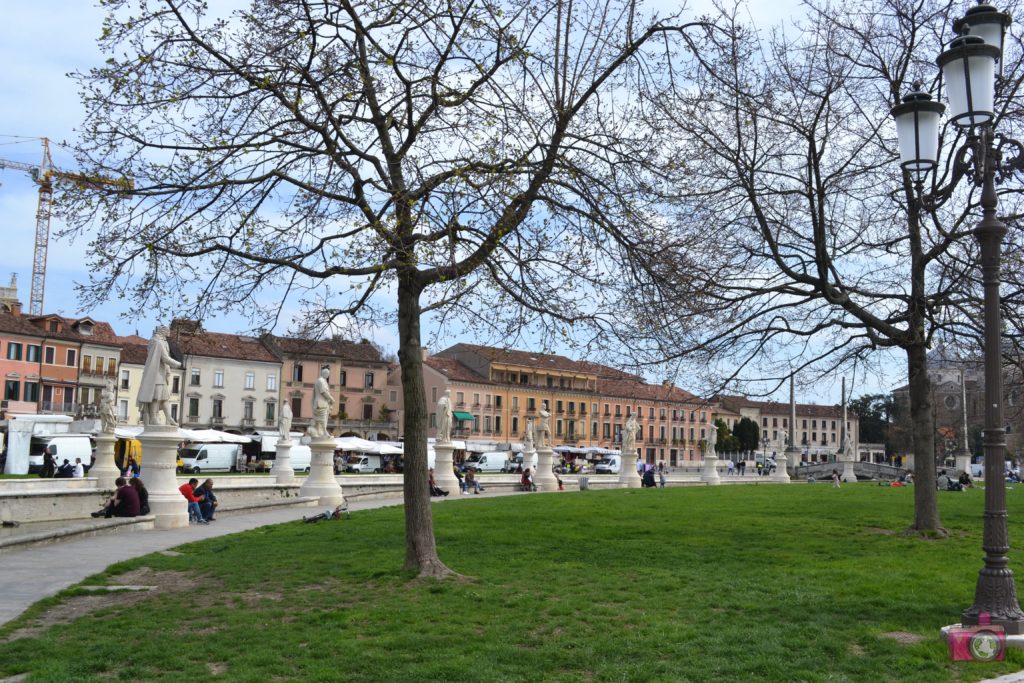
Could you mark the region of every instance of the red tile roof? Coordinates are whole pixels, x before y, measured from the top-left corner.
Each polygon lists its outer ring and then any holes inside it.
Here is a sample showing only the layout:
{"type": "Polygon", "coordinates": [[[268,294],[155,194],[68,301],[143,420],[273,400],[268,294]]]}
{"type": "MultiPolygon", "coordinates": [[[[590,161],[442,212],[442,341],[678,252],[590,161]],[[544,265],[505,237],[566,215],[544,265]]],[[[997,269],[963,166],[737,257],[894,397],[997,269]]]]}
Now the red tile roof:
{"type": "Polygon", "coordinates": [[[178,330],[173,330],[168,338],[173,350],[182,355],[200,356],[214,358],[225,358],[258,362],[280,363],[280,359],[263,344],[260,339],[238,335],[202,331],[197,334],[188,334],[178,330]]]}
{"type": "Polygon", "coordinates": [[[313,356],[337,358],[342,360],[356,362],[383,363],[385,362],[376,346],[365,340],[357,342],[338,339],[318,340],[272,336],[268,335],[264,338],[271,347],[275,347],[281,354],[304,357],[313,356]]]}
{"type": "Polygon", "coordinates": [[[122,341],[122,349],[120,359],[122,363],[130,363],[140,365],[145,365],[148,349],[148,341],[142,344],[122,341]]]}
{"type": "Polygon", "coordinates": [[[471,344],[459,343],[440,352],[436,356],[451,356],[461,351],[467,351],[475,353],[490,362],[521,367],[587,374],[594,374],[589,364],[584,364],[561,355],[506,349],[471,344]]]}
{"type": "Polygon", "coordinates": [[[605,379],[598,383],[597,394],[604,396],[649,401],[696,404],[704,405],[708,403],[691,393],[670,384],[650,384],[632,379],[622,380],[605,379]]]}
{"type": "Polygon", "coordinates": [[[461,363],[453,359],[435,356],[431,356],[424,360],[424,364],[445,375],[451,380],[464,382],[488,384],[495,384],[484,376],[480,375],[461,363]]]}
{"type": "MultiPolygon", "coordinates": [[[[768,414],[788,415],[790,408],[788,403],[784,403],[772,401],[756,401],[740,396],[718,396],[717,398],[722,405],[734,411],[739,412],[740,408],[754,408],[768,414]]],[[[838,405],[828,405],[806,404],[796,403],[796,410],[799,415],[809,417],[842,417],[842,407],[838,405]]],[[[848,417],[855,420],[856,416],[852,411],[848,411],[848,417]]]]}

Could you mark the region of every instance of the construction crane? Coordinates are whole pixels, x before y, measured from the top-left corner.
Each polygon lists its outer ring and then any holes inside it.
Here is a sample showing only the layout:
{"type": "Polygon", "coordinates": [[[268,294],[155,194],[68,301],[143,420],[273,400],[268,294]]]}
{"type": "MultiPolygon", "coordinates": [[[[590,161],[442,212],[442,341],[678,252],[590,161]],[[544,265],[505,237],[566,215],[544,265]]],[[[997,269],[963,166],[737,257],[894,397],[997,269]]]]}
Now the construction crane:
{"type": "Polygon", "coordinates": [[[26,171],[39,186],[39,195],[36,216],[36,225],[29,311],[31,315],[42,315],[46,275],[46,269],[54,180],[67,180],[81,187],[90,187],[111,186],[129,190],[133,187],[132,181],[125,179],[112,179],[63,171],[54,167],[50,153],[49,138],[42,138],[42,160],[40,164],[31,164],[9,160],[0,159],[0,169],[9,168],[26,171]]]}

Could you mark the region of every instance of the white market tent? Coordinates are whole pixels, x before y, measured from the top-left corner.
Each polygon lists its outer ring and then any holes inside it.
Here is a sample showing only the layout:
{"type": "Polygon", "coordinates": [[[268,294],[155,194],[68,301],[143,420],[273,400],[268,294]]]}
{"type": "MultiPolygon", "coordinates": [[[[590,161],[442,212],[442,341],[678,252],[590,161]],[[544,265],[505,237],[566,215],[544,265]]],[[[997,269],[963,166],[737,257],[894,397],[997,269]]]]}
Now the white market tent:
{"type": "MultiPolygon", "coordinates": [[[[183,440],[199,443],[248,443],[252,440],[249,437],[210,429],[192,430],[179,427],[176,435],[183,440]]],[[[142,425],[136,426],[115,427],[114,434],[115,438],[134,439],[145,430],[142,425]]]]}
{"type": "Polygon", "coordinates": [[[396,455],[404,453],[403,449],[380,442],[375,442],[355,437],[338,437],[334,439],[337,448],[346,451],[351,451],[384,455],[396,455]]]}

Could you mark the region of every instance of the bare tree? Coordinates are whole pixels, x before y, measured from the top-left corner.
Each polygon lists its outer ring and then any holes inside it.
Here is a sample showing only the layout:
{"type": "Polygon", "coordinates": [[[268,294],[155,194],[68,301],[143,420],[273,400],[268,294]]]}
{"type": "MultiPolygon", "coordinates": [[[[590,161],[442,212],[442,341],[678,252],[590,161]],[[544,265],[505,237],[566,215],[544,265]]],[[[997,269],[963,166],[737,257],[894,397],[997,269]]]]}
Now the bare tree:
{"type": "Polygon", "coordinates": [[[405,410],[406,567],[428,577],[449,575],[435,547],[426,476],[426,401],[422,376],[421,319],[430,310],[509,333],[537,315],[583,330],[608,318],[608,306],[596,305],[622,250],[630,248],[649,201],[642,191],[652,136],[636,125],[630,85],[673,60],[689,26],[642,15],[634,3],[550,0],[409,2],[404,0],[293,0],[259,3],[224,14],[201,0],[112,1],[100,44],[111,54],[106,65],[79,76],[88,111],[77,158],[84,169],[134,178],[133,192],[100,200],[73,193],[64,199],[73,234],[96,230],[89,249],[97,274],[86,290],[93,297],[123,296],[139,310],[194,308],[202,312],[246,307],[261,321],[273,320],[282,301],[301,300],[318,325],[353,317],[397,323],[405,410]]]}
{"type": "MultiPolygon", "coordinates": [[[[934,432],[926,354],[935,337],[973,323],[963,304],[971,300],[977,254],[970,233],[975,200],[969,187],[943,207],[920,201],[914,178],[900,172],[889,109],[918,81],[938,95],[937,70],[931,61],[942,49],[961,4],[939,0],[873,0],[844,6],[808,1],[809,20],[792,34],[777,32],[763,40],[732,14],[725,16],[731,30],[711,35],[699,54],[702,63],[684,87],[651,93],[651,116],[678,131],[678,144],[673,146],[676,236],[652,267],[659,278],[641,283],[651,303],[645,327],[660,330],[677,357],[699,362],[720,384],[768,377],[770,391],[796,371],[818,378],[850,363],[869,363],[879,350],[899,350],[907,358],[917,479],[914,530],[931,531],[941,529],[935,489],[934,432]]],[[[944,147],[949,157],[938,184],[956,181],[955,134],[945,131],[944,147]]],[[[1003,95],[1015,94],[1020,79],[1017,62],[1008,63],[1003,95]]]]}

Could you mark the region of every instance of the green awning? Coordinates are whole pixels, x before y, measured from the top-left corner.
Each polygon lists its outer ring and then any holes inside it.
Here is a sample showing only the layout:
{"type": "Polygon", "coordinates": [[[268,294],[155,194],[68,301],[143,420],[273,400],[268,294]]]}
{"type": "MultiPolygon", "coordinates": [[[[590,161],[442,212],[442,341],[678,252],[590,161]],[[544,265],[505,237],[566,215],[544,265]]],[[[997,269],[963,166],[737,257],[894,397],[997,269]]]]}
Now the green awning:
{"type": "Polygon", "coordinates": [[[471,413],[460,411],[453,411],[454,418],[461,421],[465,421],[467,420],[471,421],[475,418],[471,413]]]}

